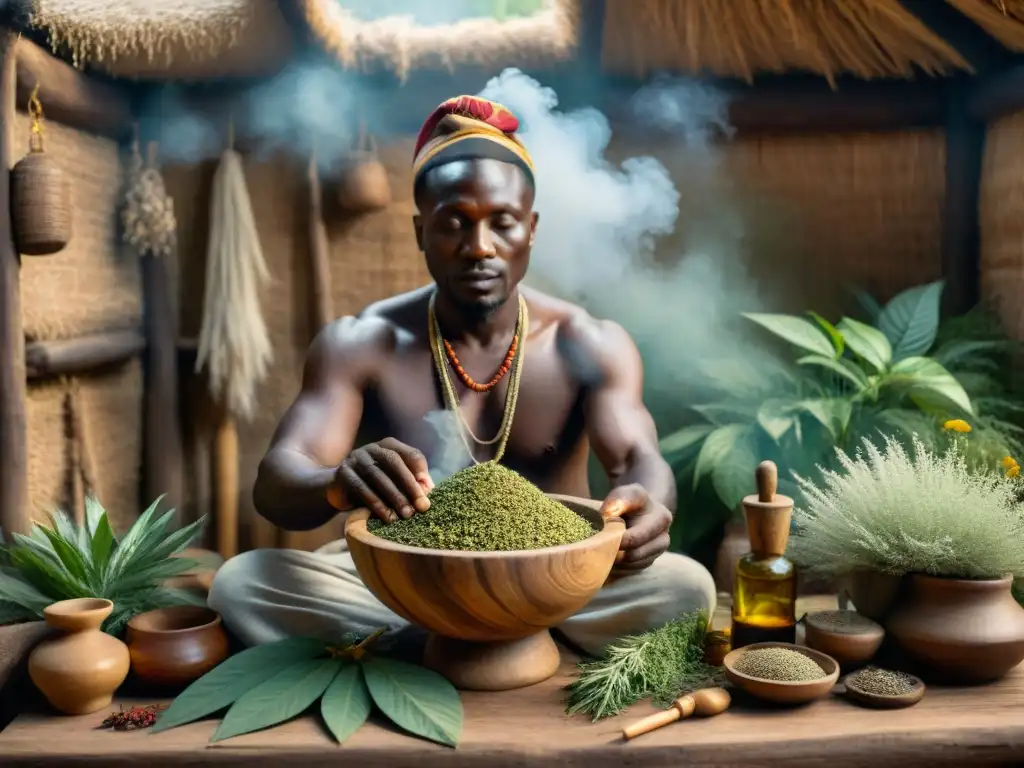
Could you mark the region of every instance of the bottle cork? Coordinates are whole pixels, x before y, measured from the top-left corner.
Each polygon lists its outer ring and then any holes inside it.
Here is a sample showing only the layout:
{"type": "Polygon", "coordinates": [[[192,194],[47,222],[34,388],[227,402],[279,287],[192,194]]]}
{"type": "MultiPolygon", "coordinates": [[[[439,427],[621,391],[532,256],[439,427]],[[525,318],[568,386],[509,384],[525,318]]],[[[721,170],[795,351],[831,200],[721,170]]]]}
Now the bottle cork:
{"type": "Polygon", "coordinates": [[[778,493],[778,470],[774,462],[764,461],[755,470],[757,493],[744,498],[742,503],[752,552],[759,557],[784,555],[788,543],[794,501],[789,497],[778,493]]]}

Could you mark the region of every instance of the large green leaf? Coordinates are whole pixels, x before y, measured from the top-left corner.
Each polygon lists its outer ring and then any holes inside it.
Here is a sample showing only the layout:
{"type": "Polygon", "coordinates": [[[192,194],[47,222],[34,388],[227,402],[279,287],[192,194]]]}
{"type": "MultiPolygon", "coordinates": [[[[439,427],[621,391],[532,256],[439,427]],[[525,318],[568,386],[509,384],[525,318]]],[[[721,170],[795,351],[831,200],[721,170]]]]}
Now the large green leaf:
{"type": "Polygon", "coordinates": [[[712,424],[716,426],[738,423],[748,423],[754,418],[755,410],[750,403],[739,401],[728,403],[718,403],[706,404],[691,406],[693,410],[705,418],[712,424]]]}
{"type": "Polygon", "coordinates": [[[892,346],[892,359],[896,361],[909,357],[924,355],[934,344],[939,327],[941,298],[944,284],[942,280],[914,287],[900,293],[885,306],[877,321],[878,330],[884,334],[892,346]]]}
{"type": "Polygon", "coordinates": [[[815,312],[811,311],[807,313],[809,314],[828,336],[832,343],[835,350],[834,355],[837,358],[842,355],[845,347],[845,340],[839,330],[828,320],[815,312]]]}
{"type": "Polygon", "coordinates": [[[851,288],[849,292],[861,309],[869,322],[875,324],[882,311],[882,307],[874,296],[860,288],[851,288]]]}
{"type": "Polygon", "coordinates": [[[372,700],[365,681],[361,665],[357,663],[349,663],[342,667],[324,694],[321,703],[321,714],[326,725],[339,743],[343,743],[365,723],[372,709],[372,700]]]}
{"type": "Polygon", "coordinates": [[[799,440],[800,423],[798,413],[798,406],[794,401],[787,399],[772,399],[764,401],[758,412],[757,420],[762,429],[776,442],[791,430],[797,432],[797,439],[799,440]]]}
{"type": "Polygon", "coordinates": [[[736,442],[746,434],[749,426],[741,424],[730,424],[716,429],[707,436],[703,443],[695,465],[693,482],[695,490],[704,477],[711,474],[719,463],[728,460],[736,442]]]}
{"type": "Polygon", "coordinates": [[[158,732],[195,721],[219,711],[237,701],[242,695],[271,678],[284,666],[323,656],[326,652],[325,642],[309,638],[297,637],[283,640],[276,643],[252,647],[228,659],[188,686],[172,703],[168,709],[159,714],[153,730],[158,732]]]}
{"type": "Polygon", "coordinates": [[[84,584],[89,584],[88,574],[89,566],[82,554],[77,548],[77,542],[71,543],[56,531],[44,526],[39,526],[43,532],[47,536],[63,567],[70,575],[84,584]]]}
{"type": "Polygon", "coordinates": [[[780,338],[800,348],[813,353],[829,357],[834,356],[834,349],[832,343],[829,339],[816,324],[802,317],[780,314],[744,313],[744,317],[756,323],[780,338]]]}
{"type": "Polygon", "coordinates": [[[829,370],[850,382],[859,391],[868,387],[869,381],[866,374],[854,364],[844,359],[837,360],[832,358],[819,355],[808,355],[797,360],[798,365],[822,367],[829,370]]]}
{"type": "Polygon", "coordinates": [[[892,359],[892,348],[887,338],[877,329],[850,318],[843,318],[837,325],[845,340],[848,348],[867,362],[879,372],[883,372],[888,366],[892,359]]]}
{"type": "Polygon", "coordinates": [[[390,659],[375,657],[363,663],[363,669],[368,689],[377,708],[394,723],[408,732],[445,745],[456,747],[460,739],[463,722],[463,707],[457,691],[443,676],[425,668],[390,659]]]}
{"type": "Polygon", "coordinates": [[[712,483],[719,498],[728,509],[735,510],[744,497],[755,491],[755,470],[762,458],[757,453],[753,430],[748,428],[745,434],[741,435],[735,442],[729,459],[718,463],[712,471],[712,483]]]}
{"type": "Polygon", "coordinates": [[[662,439],[659,443],[659,448],[662,454],[669,458],[687,451],[695,446],[716,428],[711,424],[697,424],[688,426],[674,432],[662,439]]]}
{"type": "Polygon", "coordinates": [[[800,401],[800,408],[815,418],[821,425],[825,427],[834,438],[838,438],[845,433],[851,419],[853,404],[851,400],[846,398],[817,398],[800,401]]]}
{"type": "Polygon", "coordinates": [[[0,569],[0,600],[15,603],[31,611],[37,615],[41,615],[42,610],[55,601],[34,586],[23,579],[16,569],[4,567],[0,569]]]}
{"type": "Polygon", "coordinates": [[[300,661],[287,666],[271,678],[243,694],[230,708],[211,739],[211,743],[278,725],[299,716],[313,705],[324,693],[336,676],[342,665],[342,660],[333,658],[321,658],[300,661]]]}
{"type": "Polygon", "coordinates": [[[114,534],[105,512],[102,512],[94,524],[90,547],[93,566],[100,579],[105,578],[109,564],[109,560],[116,544],[114,534]]]}
{"type": "Polygon", "coordinates": [[[932,359],[924,357],[910,357],[902,360],[893,365],[886,383],[905,389],[916,404],[924,410],[940,410],[954,407],[969,415],[973,415],[974,410],[969,397],[960,382],[940,364],[932,359]]]}
{"type": "Polygon", "coordinates": [[[930,356],[938,362],[948,368],[953,368],[991,370],[996,370],[1000,367],[994,357],[1005,354],[1008,346],[1005,341],[997,340],[980,340],[958,339],[942,345],[930,356]]]}

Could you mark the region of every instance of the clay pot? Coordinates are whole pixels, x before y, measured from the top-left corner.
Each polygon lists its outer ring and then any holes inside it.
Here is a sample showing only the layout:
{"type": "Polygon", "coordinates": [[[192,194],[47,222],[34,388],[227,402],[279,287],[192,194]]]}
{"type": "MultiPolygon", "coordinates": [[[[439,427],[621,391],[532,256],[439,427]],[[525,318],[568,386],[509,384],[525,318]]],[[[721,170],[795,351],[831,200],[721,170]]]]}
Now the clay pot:
{"type": "Polygon", "coordinates": [[[29,656],[29,673],[33,682],[54,708],[66,714],[79,715],[91,713],[110,705],[115,691],[124,682],[129,670],[129,653],[124,643],[99,629],[113,609],[112,601],[96,598],[82,598],[57,602],[43,610],[46,623],[62,634],[42,641],[29,656]]]}
{"type": "Polygon", "coordinates": [[[133,675],[142,683],[163,688],[177,688],[186,686],[216,666],[228,656],[228,640],[219,615],[210,609],[196,606],[177,606],[151,611],[135,617],[128,624],[127,635],[133,675]]]}
{"type": "Polygon", "coordinates": [[[953,579],[912,574],[890,614],[886,624],[888,633],[898,642],[904,652],[934,679],[963,684],[979,684],[1000,679],[1024,660],[1024,611],[1011,595],[1011,578],[984,580],[953,579]]]}
{"type": "Polygon", "coordinates": [[[882,624],[898,598],[904,577],[870,571],[864,571],[853,574],[846,580],[845,587],[858,614],[882,624]]]}

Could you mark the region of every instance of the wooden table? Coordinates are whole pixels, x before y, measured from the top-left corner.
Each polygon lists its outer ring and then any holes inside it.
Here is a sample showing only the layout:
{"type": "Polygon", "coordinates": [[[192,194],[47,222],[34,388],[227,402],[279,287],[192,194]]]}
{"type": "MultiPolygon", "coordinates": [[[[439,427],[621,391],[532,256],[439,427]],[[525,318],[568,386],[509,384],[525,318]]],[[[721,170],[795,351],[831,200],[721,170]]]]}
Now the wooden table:
{"type": "Polygon", "coordinates": [[[862,709],[836,696],[796,710],[768,710],[738,701],[730,711],[716,718],[679,723],[624,744],[617,740],[620,729],[629,720],[653,710],[642,704],[626,715],[596,724],[562,715],[563,691],[572,667],[567,663],[560,677],[530,688],[502,694],[464,694],[466,720],[462,744],[457,751],[432,745],[374,723],[367,724],[342,747],[333,744],[312,716],[211,747],[206,746],[215,724],[208,721],[157,734],[146,731],[119,733],[94,730],[106,712],[80,718],[38,713],[24,714],[0,735],[0,766],[146,766],[246,765],[254,768],[289,765],[307,767],[349,765],[371,768],[459,768],[466,765],[493,768],[640,766],[784,766],[881,768],[886,767],[1024,765],[1024,666],[993,686],[964,689],[931,689],[919,706],[891,712],[862,709]]]}

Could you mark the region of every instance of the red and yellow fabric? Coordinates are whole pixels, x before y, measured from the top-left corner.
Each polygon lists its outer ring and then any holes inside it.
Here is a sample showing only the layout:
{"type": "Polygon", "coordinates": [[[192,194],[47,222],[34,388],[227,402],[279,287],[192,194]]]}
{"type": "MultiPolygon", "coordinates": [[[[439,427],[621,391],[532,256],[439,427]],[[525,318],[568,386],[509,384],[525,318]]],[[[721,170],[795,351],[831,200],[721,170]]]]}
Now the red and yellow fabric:
{"type": "Polygon", "coordinates": [[[447,100],[438,106],[425,121],[418,135],[414,152],[413,169],[414,177],[418,177],[431,167],[455,159],[475,157],[491,157],[516,163],[526,170],[532,181],[533,163],[529,153],[518,137],[519,121],[513,113],[501,104],[475,96],[464,95],[447,100]]]}

